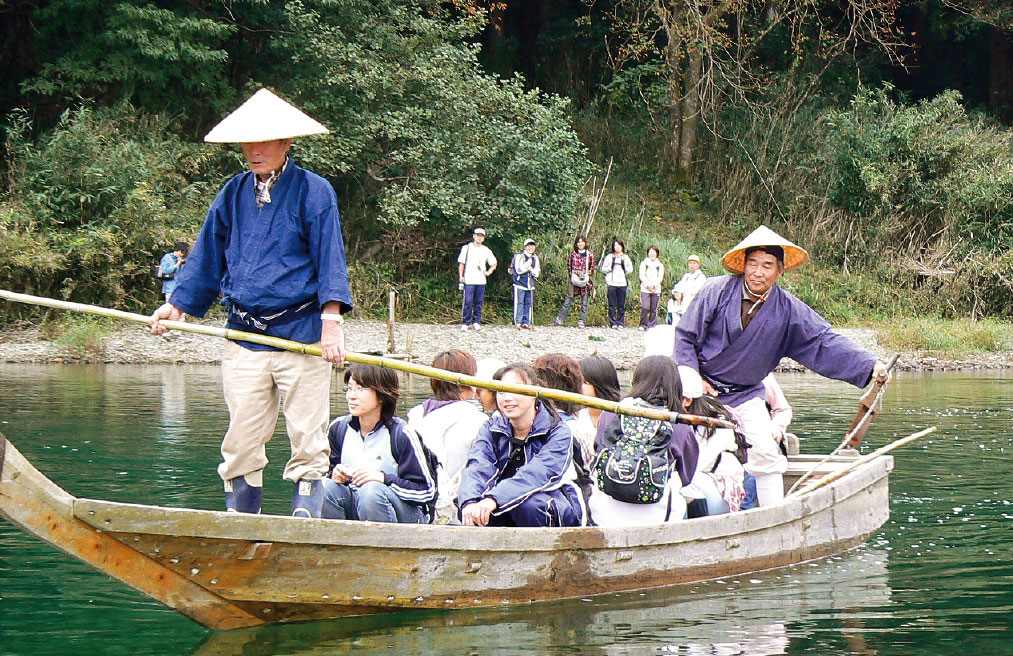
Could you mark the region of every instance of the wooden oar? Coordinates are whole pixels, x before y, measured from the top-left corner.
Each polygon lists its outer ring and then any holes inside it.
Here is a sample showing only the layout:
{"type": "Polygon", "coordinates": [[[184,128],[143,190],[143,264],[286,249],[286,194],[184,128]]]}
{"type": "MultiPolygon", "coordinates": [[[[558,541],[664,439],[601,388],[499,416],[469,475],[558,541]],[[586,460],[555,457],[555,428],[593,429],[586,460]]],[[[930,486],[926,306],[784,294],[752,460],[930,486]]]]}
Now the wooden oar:
{"type": "MultiPolygon", "coordinates": [[[[638,416],[664,421],[721,428],[736,428],[732,422],[716,418],[672,412],[662,409],[634,406],[541,386],[514,384],[462,374],[415,363],[361,353],[346,352],[346,360],[355,363],[368,364],[416,374],[457,384],[569,402],[622,414],[638,416]]],[[[321,347],[275,337],[224,328],[196,324],[180,321],[161,320],[159,324],[171,329],[217,337],[235,341],[243,341],[260,344],[294,352],[318,356],[322,356],[321,347]]],[[[145,324],[150,324],[150,316],[117,310],[0,290],[0,299],[91,314],[145,324]]]]}
{"type": "Polygon", "coordinates": [[[811,492],[839,479],[852,470],[882,455],[916,440],[937,430],[935,425],[906,437],[899,439],[851,462],[846,467],[825,476],[798,491],[793,489],[786,494],[786,498],[790,496],[800,496],[811,492]]]}
{"type": "Polygon", "coordinates": [[[855,435],[859,433],[864,436],[873,418],[877,415],[881,405],[881,401],[892,371],[898,360],[899,355],[895,354],[890,360],[887,367],[887,380],[883,382],[876,381],[862,397],[860,404],[858,415],[840,444],[826,456],[815,464],[796,481],[787,492],[791,494],[810,478],[815,471],[846,447],[850,446],[855,435]]]}
{"type": "Polygon", "coordinates": [[[888,378],[881,381],[877,380],[860,399],[858,412],[846,435],[846,447],[851,448],[857,448],[864,437],[872,420],[876,417],[882,405],[881,400],[890,374],[896,365],[899,355],[895,354],[887,364],[888,378]]]}

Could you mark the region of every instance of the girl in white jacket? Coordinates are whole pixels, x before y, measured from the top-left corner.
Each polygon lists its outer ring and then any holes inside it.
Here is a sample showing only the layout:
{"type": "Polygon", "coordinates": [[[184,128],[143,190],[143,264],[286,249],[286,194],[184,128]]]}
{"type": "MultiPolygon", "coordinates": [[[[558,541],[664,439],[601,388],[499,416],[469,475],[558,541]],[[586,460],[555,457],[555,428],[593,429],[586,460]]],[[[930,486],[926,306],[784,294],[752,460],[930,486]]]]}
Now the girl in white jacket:
{"type": "MultiPolygon", "coordinates": [[[[439,460],[437,476],[439,494],[436,505],[436,523],[456,522],[456,511],[452,502],[456,497],[461,472],[467,459],[467,455],[479,430],[488,418],[485,414],[469,401],[474,395],[473,388],[435,379],[429,379],[434,396],[411,409],[407,416],[407,422],[439,460]]],[[[433,360],[432,367],[474,376],[477,369],[475,358],[465,351],[454,349],[439,353],[433,360]]]]}
{"type": "Polygon", "coordinates": [[[654,327],[657,323],[657,315],[660,298],[661,287],[665,271],[663,263],[659,260],[660,250],[656,245],[651,245],[648,249],[648,257],[642,261],[639,268],[641,305],[640,330],[646,330],[654,327]]]}

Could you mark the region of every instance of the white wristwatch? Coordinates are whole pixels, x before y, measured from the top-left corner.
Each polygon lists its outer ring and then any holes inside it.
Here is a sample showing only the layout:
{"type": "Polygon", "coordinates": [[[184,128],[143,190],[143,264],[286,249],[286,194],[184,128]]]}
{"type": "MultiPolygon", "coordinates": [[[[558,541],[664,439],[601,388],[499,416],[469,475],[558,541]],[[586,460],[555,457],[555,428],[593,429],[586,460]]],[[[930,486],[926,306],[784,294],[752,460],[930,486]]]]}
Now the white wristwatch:
{"type": "Polygon", "coordinates": [[[335,321],[340,325],[344,325],[344,320],[343,315],[336,313],[323,313],[320,315],[322,321],[335,321]]]}

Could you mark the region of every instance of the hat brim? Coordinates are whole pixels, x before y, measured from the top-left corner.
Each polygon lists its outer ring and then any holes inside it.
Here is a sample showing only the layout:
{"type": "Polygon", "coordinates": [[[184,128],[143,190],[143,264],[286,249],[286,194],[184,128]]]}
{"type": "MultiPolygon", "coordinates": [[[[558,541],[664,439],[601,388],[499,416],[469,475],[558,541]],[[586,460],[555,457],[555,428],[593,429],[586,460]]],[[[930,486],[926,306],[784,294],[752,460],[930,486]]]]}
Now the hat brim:
{"type": "Polygon", "coordinates": [[[751,248],[763,246],[777,246],[783,248],[785,256],[784,263],[785,271],[793,271],[809,260],[809,254],[802,248],[779,235],[765,226],[760,226],[722,257],[722,266],[731,273],[738,274],[744,273],[745,251],[751,248]]]}
{"type": "Polygon", "coordinates": [[[220,122],[205,136],[204,141],[211,143],[247,143],[271,141],[320,134],[329,134],[327,128],[295,107],[266,89],[260,89],[242,105],[220,122]]]}

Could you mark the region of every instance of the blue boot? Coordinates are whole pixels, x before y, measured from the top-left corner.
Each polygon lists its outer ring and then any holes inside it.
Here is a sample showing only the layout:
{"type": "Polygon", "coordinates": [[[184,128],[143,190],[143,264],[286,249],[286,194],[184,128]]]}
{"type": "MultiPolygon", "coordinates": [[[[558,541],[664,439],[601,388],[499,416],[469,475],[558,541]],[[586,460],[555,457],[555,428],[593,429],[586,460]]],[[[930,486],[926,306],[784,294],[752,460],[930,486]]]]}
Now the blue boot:
{"type": "Polygon", "coordinates": [[[292,515],[298,517],[321,518],[324,495],[324,485],[322,479],[301,479],[294,484],[292,503],[292,515]]]}
{"type": "Polygon", "coordinates": [[[250,485],[244,476],[240,476],[227,481],[224,483],[226,508],[227,512],[239,512],[257,514],[261,513],[261,507],[263,488],[250,485]]]}

